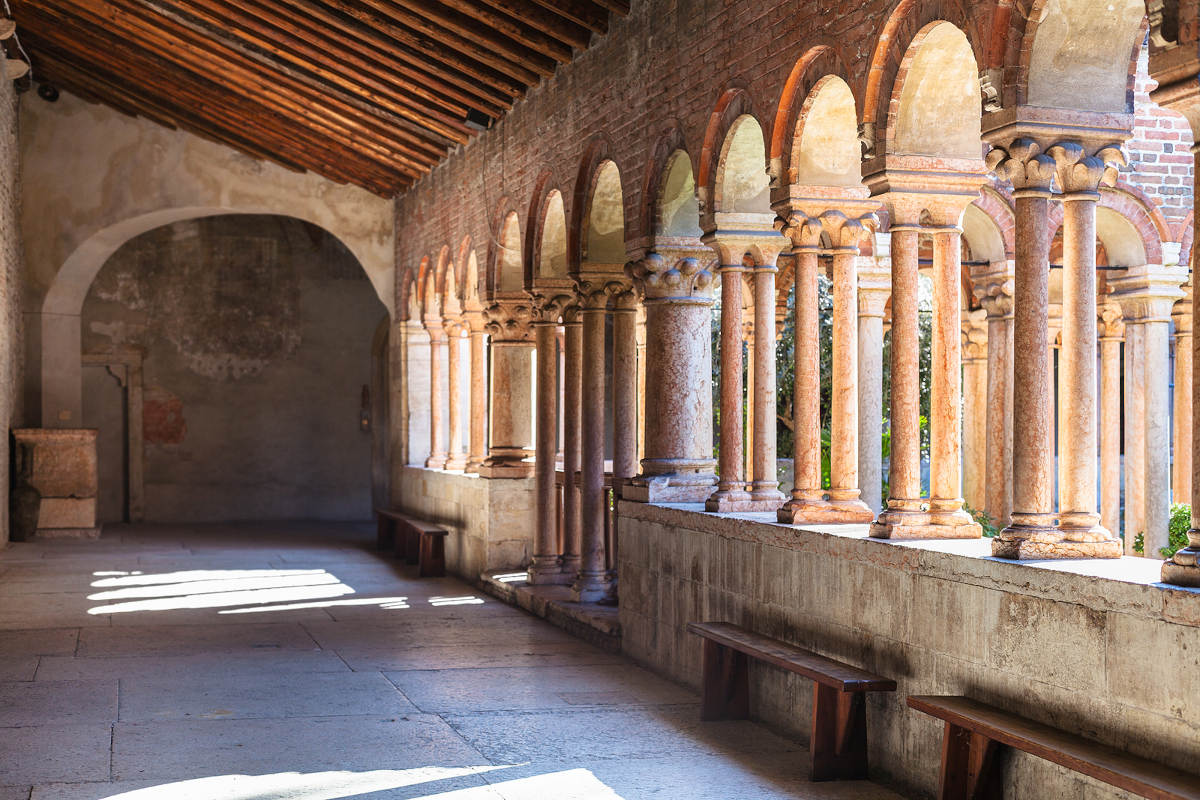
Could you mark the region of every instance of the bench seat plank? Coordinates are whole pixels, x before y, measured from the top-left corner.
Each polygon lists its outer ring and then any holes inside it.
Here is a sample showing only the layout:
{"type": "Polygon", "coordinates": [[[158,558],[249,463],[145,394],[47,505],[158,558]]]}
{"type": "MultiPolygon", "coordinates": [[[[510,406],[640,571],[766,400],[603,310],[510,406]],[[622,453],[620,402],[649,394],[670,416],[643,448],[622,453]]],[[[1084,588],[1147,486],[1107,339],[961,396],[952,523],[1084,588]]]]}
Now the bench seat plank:
{"type": "Polygon", "coordinates": [[[430,535],[439,535],[443,536],[448,535],[448,531],[444,527],[408,516],[395,510],[375,508],[376,514],[383,516],[398,522],[402,522],[416,530],[422,533],[430,535]]]}
{"type": "Polygon", "coordinates": [[[693,623],[686,625],[690,632],[760,660],[844,692],[879,691],[896,691],[896,682],[789,644],[752,632],[730,623],[719,622],[693,623]]]}
{"type": "Polygon", "coordinates": [[[1200,800],[1200,777],[1123,752],[1047,725],[1029,720],[970,698],[957,696],[910,696],[907,701],[909,706],[955,726],[978,733],[994,741],[1023,751],[1125,790],[1156,800],[1200,800]]]}

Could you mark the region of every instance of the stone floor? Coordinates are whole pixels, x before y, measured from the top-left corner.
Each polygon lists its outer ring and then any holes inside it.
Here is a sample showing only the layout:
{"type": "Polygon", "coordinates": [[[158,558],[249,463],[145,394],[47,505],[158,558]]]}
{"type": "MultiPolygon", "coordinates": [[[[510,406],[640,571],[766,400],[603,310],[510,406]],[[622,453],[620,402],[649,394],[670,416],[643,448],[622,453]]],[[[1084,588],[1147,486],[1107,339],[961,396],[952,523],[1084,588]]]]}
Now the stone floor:
{"type": "Polygon", "coordinates": [[[864,798],[898,797],[872,784],[808,784],[803,747],[749,722],[699,723],[695,695],[454,579],[424,579],[371,551],[371,526],[312,524],[110,527],[99,541],[14,544],[0,556],[0,800],[236,800],[358,798],[475,800],[864,798]]]}

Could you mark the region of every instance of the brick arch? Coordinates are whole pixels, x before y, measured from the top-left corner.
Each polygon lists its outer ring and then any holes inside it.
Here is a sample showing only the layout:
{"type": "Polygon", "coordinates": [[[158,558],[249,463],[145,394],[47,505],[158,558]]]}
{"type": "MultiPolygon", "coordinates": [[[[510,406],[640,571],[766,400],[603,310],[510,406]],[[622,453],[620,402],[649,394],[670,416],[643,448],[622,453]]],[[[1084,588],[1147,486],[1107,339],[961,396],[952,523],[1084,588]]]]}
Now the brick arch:
{"type": "Polygon", "coordinates": [[[431,289],[436,296],[436,262],[429,256],[425,256],[420,260],[417,276],[417,304],[423,315],[428,312],[427,306],[431,289]]]}
{"type": "Polygon", "coordinates": [[[837,76],[846,82],[854,96],[856,108],[860,108],[862,104],[861,92],[855,92],[855,83],[851,79],[840,52],[832,45],[822,44],[810,48],[794,65],[782,89],[770,137],[767,154],[772,188],[781,188],[787,184],[792,166],[792,158],[798,143],[802,112],[813,90],[828,76],[837,76]]]}
{"type": "Polygon", "coordinates": [[[995,224],[1001,235],[1003,241],[1006,258],[1013,259],[1015,251],[1015,211],[1008,198],[991,186],[984,186],[973,204],[981,209],[995,224]]]}
{"type": "MultiPolygon", "coordinates": [[[[658,232],[661,221],[659,203],[663,179],[670,160],[676,152],[683,152],[691,162],[694,177],[696,165],[690,154],[682,128],[676,120],[672,120],[665,131],[658,136],[652,148],[643,179],[643,184],[638,217],[640,228],[637,234],[649,245],[658,232]]],[[[697,230],[699,230],[699,220],[697,220],[697,230]]]]}
{"type": "Polygon", "coordinates": [[[862,123],[875,128],[876,155],[884,155],[886,144],[884,135],[907,68],[915,51],[912,46],[933,22],[948,22],[958,27],[965,35],[972,48],[977,64],[985,63],[985,53],[976,20],[969,15],[960,0],[900,0],[881,29],[871,58],[860,110],[862,123]]]}
{"type": "Polygon", "coordinates": [[[410,320],[409,309],[414,292],[419,290],[418,269],[408,266],[403,269],[398,278],[398,296],[397,319],[404,320],[410,320]]]}
{"type": "Polygon", "coordinates": [[[1191,250],[1193,242],[1194,232],[1194,211],[1189,211],[1185,219],[1174,227],[1171,240],[1179,242],[1181,246],[1180,263],[1183,264],[1191,265],[1191,250]]]}
{"type": "MultiPolygon", "coordinates": [[[[765,132],[767,128],[755,113],[751,95],[747,90],[739,87],[730,87],[723,92],[710,116],[699,158],[699,171],[696,175],[696,183],[702,219],[717,211],[718,200],[716,192],[717,175],[720,171],[720,163],[728,136],[736,120],[744,116],[749,116],[757,122],[761,131],[765,132]]],[[[766,170],[769,165],[765,162],[762,167],[766,170]]]]}
{"type": "Polygon", "coordinates": [[[1102,187],[1099,205],[1114,211],[1130,222],[1139,233],[1146,255],[1147,263],[1161,264],[1163,258],[1162,241],[1171,241],[1169,225],[1158,209],[1135,187],[1121,181],[1116,188],[1102,187]]]}
{"type": "Polygon", "coordinates": [[[570,224],[573,204],[569,203],[568,195],[561,190],[560,184],[552,170],[546,169],[539,174],[529,209],[525,246],[523,255],[524,280],[526,289],[532,289],[535,284],[535,266],[540,260],[546,213],[550,199],[556,191],[561,198],[563,205],[564,223],[568,225],[567,242],[569,268],[570,250],[570,224]]]}
{"type": "MultiPolygon", "coordinates": [[[[625,190],[624,173],[620,166],[610,155],[613,149],[605,136],[598,134],[591,139],[585,148],[575,183],[571,206],[572,212],[568,219],[568,268],[572,271],[578,270],[581,262],[585,228],[588,223],[596,183],[602,167],[610,161],[617,168],[621,186],[622,211],[628,221],[629,199],[625,190]]],[[[628,243],[629,227],[626,221],[624,235],[628,243]]]]}
{"type": "Polygon", "coordinates": [[[520,233],[525,226],[520,216],[520,212],[509,197],[503,196],[498,200],[489,228],[489,239],[481,293],[488,302],[493,302],[500,291],[499,274],[504,228],[510,216],[515,216],[518,228],[518,241],[521,242],[520,233]]]}

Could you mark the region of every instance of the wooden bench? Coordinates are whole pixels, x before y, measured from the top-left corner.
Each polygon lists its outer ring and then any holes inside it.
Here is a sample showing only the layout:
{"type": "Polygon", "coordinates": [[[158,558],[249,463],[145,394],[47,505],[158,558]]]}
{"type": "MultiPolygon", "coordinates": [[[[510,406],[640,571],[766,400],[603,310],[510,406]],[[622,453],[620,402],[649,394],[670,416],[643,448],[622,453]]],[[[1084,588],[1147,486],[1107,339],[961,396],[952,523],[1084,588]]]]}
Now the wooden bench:
{"type": "Polygon", "coordinates": [[[1078,735],[1032,721],[967,697],[955,696],[910,696],[907,701],[910,707],[945,721],[939,795],[940,800],[999,800],[1002,795],[1001,776],[996,756],[999,745],[1010,746],[1127,791],[1156,800],[1197,800],[1200,796],[1200,777],[1083,738],[1078,735]]]}
{"type": "Polygon", "coordinates": [[[748,659],[753,658],[814,680],[813,710],[810,746],[813,781],[866,779],[868,766],[865,691],[896,691],[896,682],[792,645],[765,637],[729,622],[688,623],[687,630],[703,638],[703,690],[701,720],[744,719],[749,715],[748,659]]]}
{"type": "Polygon", "coordinates": [[[390,509],[376,508],[377,522],[377,546],[381,549],[392,549],[397,557],[409,564],[419,564],[419,577],[443,577],[445,573],[444,541],[449,532],[444,528],[406,515],[390,509]]]}

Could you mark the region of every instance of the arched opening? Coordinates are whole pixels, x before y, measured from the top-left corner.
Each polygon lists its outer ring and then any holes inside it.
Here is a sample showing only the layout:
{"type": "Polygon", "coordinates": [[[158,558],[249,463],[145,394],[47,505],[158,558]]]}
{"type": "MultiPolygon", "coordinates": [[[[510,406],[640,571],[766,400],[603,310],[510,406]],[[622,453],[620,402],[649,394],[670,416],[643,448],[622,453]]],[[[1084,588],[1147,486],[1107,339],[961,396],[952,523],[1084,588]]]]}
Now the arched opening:
{"type": "Polygon", "coordinates": [[[699,219],[700,213],[691,161],[686,152],[677,150],[669,156],[660,181],[658,197],[653,200],[656,204],[656,235],[674,237],[700,237],[699,219]]]}
{"type": "Polygon", "coordinates": [[[141,234],[122,245],[105,261],[88,290],[80,314],[83,355],[83,425],[99,428],[100,522],[136,518],[139,507],[148,521],[190,522],[259,519],[364,519],[371,513],[371,428],[387,421],[373,419],[373,386],[385,385],[372,376],[373,353],[386,311],[353,255],[334,236],[306,222],[281,216],[225,215],[176,222],[141,234]],[[125,384],[115,392],[113,374],[125,384]]]}
{"type": "Polygon", "coordinates": [[[567,243],[567,230],[562,193],[554,189],[548,196],[543,207],[543,215],[540,221],[540,238],[537,254],[535,279],[548,278],[566,278],[568,274],[567,243]]]}
{"type": "Polygon", "coordinates": [[[497,251],[495,261],[495,291],[502,293],[520,292],[523,288],[524,282],[522,259],[520,223],[516,211],[508,213],[505,217],[496,241],[497,251]]]}
{"type": "Polygon", "coordinates": [[[1141,0],[1109,0],[1101,11],[1092,0],[1046,0],[1040,11],[1032,44],[1029,50],[1027,104],[1034,106],[1077,109],[1092,112],[1124,113],[1130,111],[1129,87],[1131,60],[1135,46],[1139,44],[1147,5],[1141,0]]]}
{"type": "Polygon", "coordinates": [[[606,161],[600,166],[595,178],[584,234],[582,260],[595,263],[623,264],[625,260],[625,240],[623,199],[619,169],[613,161],[606,161]]]}
{"type": "Polygon", "coordinates": [[[976,63],[971,45],[964,33],[951,23],[936,22],[927,27],[917,36],[905,58],[907,64],[896,110],[892,115],[889,153],[896,155],[921,155],[948,158],[977,159],[981,158],[981,94],[976,63]]]}
{"type": "Polygon", "coordinates": [[[846,82],[839,77],[831,75],[821,79],[806,98],[798,119],[792,153],[791,182],[800,185],[861,186],[860,151],[857,135],[857,116],[853,94],[846,82]]]}
{"type": "Polygon", "coordinates": [[[763,132],[758,122],[752,115],[744,114],[734,121],[723,144],[721,156],[717,167],[714,198],[714,211],[728,213],[756,213],[773,214],[770,207],[769,178],[766,169],[766,154],[763,132]]]}

